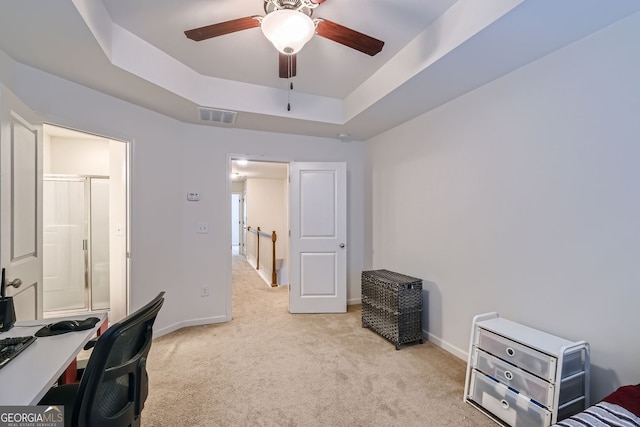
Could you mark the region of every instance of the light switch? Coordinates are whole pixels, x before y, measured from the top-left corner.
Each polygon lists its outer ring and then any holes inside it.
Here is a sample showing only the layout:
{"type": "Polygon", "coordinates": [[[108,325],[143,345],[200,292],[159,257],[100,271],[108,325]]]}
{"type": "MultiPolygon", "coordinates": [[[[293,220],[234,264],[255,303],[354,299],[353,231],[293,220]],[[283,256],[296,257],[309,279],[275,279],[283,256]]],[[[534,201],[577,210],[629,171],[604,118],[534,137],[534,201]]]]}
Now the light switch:
{"type": "Polygon", "coordinates": [[[198,222],[197,225],[197,233],[200,234],[206,234],[209,232],[208,227],[208,222],[198,222]]]}

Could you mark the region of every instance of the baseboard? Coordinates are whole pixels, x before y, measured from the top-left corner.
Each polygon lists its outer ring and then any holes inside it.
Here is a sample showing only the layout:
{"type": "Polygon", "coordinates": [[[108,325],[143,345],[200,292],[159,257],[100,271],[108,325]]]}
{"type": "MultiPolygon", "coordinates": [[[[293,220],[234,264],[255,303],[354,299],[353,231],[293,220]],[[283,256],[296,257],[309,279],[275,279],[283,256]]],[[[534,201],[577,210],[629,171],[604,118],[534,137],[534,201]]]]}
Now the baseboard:
{"type": "Polygon", "coordinates": [[[253,263],[249,262],[249,265],[252,267],[265,283],[267,286],[272,287],[272,280],[271,273],[263,269],[258,269],[254,266],[255,262],[255,259],[253,263]]]}
{"type": "MultiPolygon", "coordinates": [[[[154,339],[183,328],[193,326],[198,326],[210,324],[214,324],[227,322],[228,320],[226,316],[217,316],[215,317],[196,319],[175,323],[164,328],[154,330],[154,339]]],[[[468,359],[468,353],[461,349],[438,337],[423,330],[422,333],[426,340],[441,348],[466,362],[468,359]]],[[[352,299],[348,301],[348,305],[352,305],[361,304],[361,299],[352,299]]]]}
{"type": "Polygon", "coordinates": [[[264,272],[264,270],[255,270],[265,283],[267,286],[271,287],[272,283],[272,281],[269,273],[264,272]]]}
{"type": "MultiPolygon", "coordinates": [[[[436,336],[431,334],[424,330],[422,330],[422,334],[424,338],[424,340],[428,341],[450,353],[466,362],[468,359],[468,352],[460,349],[436,336]]],[[[347,301],[347,305],[354,305],[361,304],[361,298],[356,299],[351,299],[347,301]]]]}
{"type": "Polygon", "coordinates": [[[207,318],[195,319],[179,322],[160,329],[154,329],[153,334],[154,338],[158,338],[162,336],[183,328],[187,327],[221,323],[227,322],[228,320],[226,316],[216,316],[207,318]]]}
{"type": "Polygon", "coordinates": [[[450,353],[466,362],[468,359],[468,354],[467,352],[456,347],[448,342],[443,340],[436,336],[427,332],[427,331],[423,330],[423,335],[428,341],[450,353]]]}

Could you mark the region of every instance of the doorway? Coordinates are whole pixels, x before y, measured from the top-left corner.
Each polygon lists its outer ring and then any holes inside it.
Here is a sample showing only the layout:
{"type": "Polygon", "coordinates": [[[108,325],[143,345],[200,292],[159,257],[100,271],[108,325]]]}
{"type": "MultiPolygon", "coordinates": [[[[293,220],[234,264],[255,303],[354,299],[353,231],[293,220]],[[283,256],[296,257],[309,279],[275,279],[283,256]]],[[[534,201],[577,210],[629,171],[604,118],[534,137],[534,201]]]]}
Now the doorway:
{"type": "MultiPolygon", "coordinates": [[[[300,162],[282,163],[263,161],[251,161],[240,165],[234,156],[229,156],[230,194],[233,190],[234,178],[244,177],[244,189],[246,193],[247,227],[246,259],[267,283],[272,286],[289,285],[289,312],[294,313],[343,313],[347,311],[347,178],[347,162],[300,162]],[[271,282],[269,278],[269,263],[263,263],[260,236],[272,237],[273,247],[271,282]],[[284,177],[281,181],[264,179],[258,175],[249,175],[265,169],[281,170],[284,177]],[[254,258],[251,251],[254,246],[251,235],[256,234],[259,259],[254,258]]],[[[232,301],[228,298],[228,313],[231,313],[232,301]]]]}
{"type": "Polygon", "coordinates": [[[268,286],[277,286],[288,285],[287,263],[288,243],[288,163],[262,160],[258,161],[236,158],[232,158],[230,179],[231,209],[231,228],[232,254],[244,255],[245,259],[258,273],[268,286]],[[258,226],[261,231],[258,236],[258,226]],[[237,252],[235,245],[238,241],[237,252]]]}
{"type": "Polygon", "coordinates": [[[128,304],[128,261],[127,257],[128,239],[128,143],[55,126],[45,125],[43,151],[44,162],[43,189],[43,304],[45,317],[97,311],[109,311],[110,323],[126,317],[128,304]]]}

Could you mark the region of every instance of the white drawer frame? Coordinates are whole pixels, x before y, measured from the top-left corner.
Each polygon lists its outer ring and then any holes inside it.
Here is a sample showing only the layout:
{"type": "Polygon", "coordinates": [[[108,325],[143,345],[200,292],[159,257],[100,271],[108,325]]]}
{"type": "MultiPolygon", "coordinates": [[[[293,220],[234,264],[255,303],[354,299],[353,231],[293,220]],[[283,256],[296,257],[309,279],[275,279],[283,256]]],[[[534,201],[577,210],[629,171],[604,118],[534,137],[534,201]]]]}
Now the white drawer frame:
{"type": "Polygon", "coordinates": [[[586,408],[590,405],[589,387],[590,379],[590,353],[589,344],[584,341],[573,342],[502,318],[495,312],[477,315],[473,318],[469,348],[464,394],[463,401],[470,403],[500,424],[505,424],[478,402],[474,402],[471,387],[471,380],[474,367],[474,351],[478,343],[478,328],[491,332],[521,345],[550,356],[556,359],[555,370],[552,376],[553,380],[548,382],[554,385],[553,402],[548,408],[551,413],[550,425],[558,422],[558,412],[569,407],[573,410],[575,406],[586,408]],[[560,405],[560,397],[563,381],[576,375],[584,375],[584,387],[583,394],[577,398],[560,405]],[[579,374],[569,375],[563,371],[565,360],[565,356],[569,355],[568,362],[576,358],[575,352],[580,352],[580,359],[581,365],[579,374]],[[582,400],[582,405],[576,404],[582,400]]]}

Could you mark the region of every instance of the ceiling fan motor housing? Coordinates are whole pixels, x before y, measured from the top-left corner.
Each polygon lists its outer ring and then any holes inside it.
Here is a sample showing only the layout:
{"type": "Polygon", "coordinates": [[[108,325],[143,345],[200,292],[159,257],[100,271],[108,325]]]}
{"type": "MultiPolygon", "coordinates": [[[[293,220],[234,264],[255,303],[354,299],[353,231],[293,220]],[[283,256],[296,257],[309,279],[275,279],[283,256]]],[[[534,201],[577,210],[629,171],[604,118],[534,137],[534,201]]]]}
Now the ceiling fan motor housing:
{"type": "Polygon", "coordinates": [[[295,10],[304,14],[310,17],[312,16],[313,11],[318,5],[320,2],[319,0],[317,3],[310,0],[264,0],[264,8],[266,15],[277,10],[295,10]]]}

